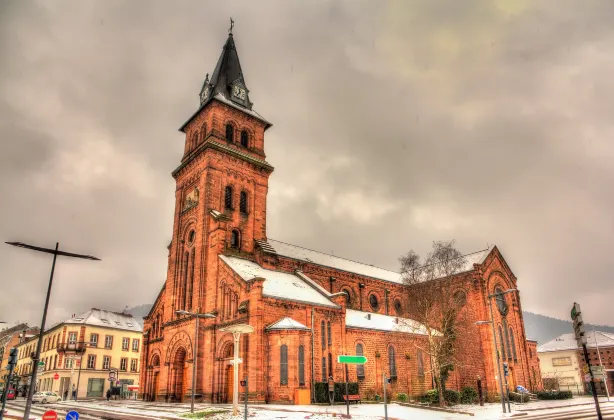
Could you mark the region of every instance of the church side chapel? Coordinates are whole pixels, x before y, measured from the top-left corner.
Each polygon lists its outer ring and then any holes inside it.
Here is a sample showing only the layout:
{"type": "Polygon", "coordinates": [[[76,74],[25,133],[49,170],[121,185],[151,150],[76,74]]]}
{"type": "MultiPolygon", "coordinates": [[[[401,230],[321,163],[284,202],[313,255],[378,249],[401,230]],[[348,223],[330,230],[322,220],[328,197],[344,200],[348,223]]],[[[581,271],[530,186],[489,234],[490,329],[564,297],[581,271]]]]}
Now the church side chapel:
{"type": "MultiPolygon", "coordinates": [[[[179,129],[186,135],[182,160],[172,174],[176,181],[174,221],[171,242],[168,247],[168,268],[166,280],[143,326],[146,336],[141,363],[141,397],[150,401],[189,402],[193,382],[196,401],[231,403],[235,368],[241,381],[247,378],[249,402],[295,403],[301,393],[315,402],[317,388],[331,377],[337,382],[345,381],[345,366],[336,362],[339,355],[365,355],[367,363],[349,366],[349,381],[357,384],[357,391],[363,400],[383,393],[383,373],[391,379],[386,392],[394,396],[401,393],[417,397],[434,388],[426,332],[412,317],[412,300],[400,273],[322,253],[268,238],[266,230],[268,181],[275,168],[266,159],[265,134],[272,125],[254,109],[231,30],[212,75],[207,75],[200,91],[200,106],[179,129]],[[239,324],[249,324],[255,331],[240,336],[238,368],[232,365],[235,344],[232,334],[222,329],[239,324]],[[200,318],[196,334],[196,318],[188,313],[211,314],[212,318],[200,318]],[[193,378],[194,347],[198,365],[193,378]]],[[[488,295],[498,291],[517,288],[517,280],[496,246],[466,256],[466,265],[445,282],[457,294],[459,307],[472,322],[464,335],[460,361],[447,379],[447,389],[461,390],[465,386],[475,387],[478,376],[486,394],[500,393],[495,377],[497,369],[491,325],[475,325],[477,321],[490,320],[488,295]]],[[[510,365],[509,385],[531,388],[536,379],[530,368],[519,294],[510,294],[492,303],[500,356],[510,365]]]]}

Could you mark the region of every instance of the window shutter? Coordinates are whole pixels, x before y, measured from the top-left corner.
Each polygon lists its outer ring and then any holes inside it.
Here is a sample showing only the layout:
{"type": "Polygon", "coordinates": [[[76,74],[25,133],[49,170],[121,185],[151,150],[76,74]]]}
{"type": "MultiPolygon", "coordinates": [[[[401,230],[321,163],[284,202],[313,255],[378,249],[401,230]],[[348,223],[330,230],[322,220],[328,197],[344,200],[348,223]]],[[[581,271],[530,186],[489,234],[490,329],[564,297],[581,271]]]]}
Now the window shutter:
{"type": "Polygon", "coordinates": [[[232,210],[232,198],[233,190],[231,186],[226,186],[225,191],[225,208],[231,210],[232,210]]]}
{"type": "Polygon", "coordinates": [[[244,214],[247,214],[247,193],[243,191],[240,194],[240,212],[244,214]]]}

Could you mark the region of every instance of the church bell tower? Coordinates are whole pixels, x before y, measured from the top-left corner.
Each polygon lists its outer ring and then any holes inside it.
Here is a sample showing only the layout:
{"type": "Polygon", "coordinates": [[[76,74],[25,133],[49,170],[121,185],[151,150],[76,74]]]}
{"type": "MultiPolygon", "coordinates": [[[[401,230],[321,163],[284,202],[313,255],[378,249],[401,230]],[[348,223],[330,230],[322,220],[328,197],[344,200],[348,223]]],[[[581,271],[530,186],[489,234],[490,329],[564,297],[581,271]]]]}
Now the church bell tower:
{"type": "Polygon", "coordinates": [[[179,129],[185,134],[184,152],[180,165],[171,173],[176,181],[176,201],[172,242],[169,248],[169,261],[166,288],[167,294],[166,307],[171,313],[168,318],[174,318],[177,310],[202,311],[210,310],[216,304],[206,295],[215,287],[210,280],[216,276],[219,253],[228,253],[248,256],[254,253],[255,241],[266,240],[266,199],[268,188],[268,179],[274,168],[266,161],[264,146],[264,133],[272,125],[255,111],[240,63],[231,28],[213,73],[207,74],[199,94],[199,108],[179,129]]]}

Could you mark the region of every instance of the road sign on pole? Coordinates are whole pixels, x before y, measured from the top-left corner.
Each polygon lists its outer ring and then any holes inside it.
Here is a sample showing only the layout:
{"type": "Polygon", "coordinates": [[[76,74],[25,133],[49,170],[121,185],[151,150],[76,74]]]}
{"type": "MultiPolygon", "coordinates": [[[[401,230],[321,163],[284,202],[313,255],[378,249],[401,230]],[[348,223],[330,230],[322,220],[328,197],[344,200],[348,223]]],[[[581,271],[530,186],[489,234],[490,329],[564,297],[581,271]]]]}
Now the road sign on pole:
{"type": "Polygon", "coordinates": [[[54,380],[58,380],[60,377],[61,376],[57,373],[56,373],[53,378],[54,380]]]}
{"type": "Polygon", "coordinates": [[[66,414],[66,420],[77,420],[79,419],[79,415],[78,412],[74,411],[71,411],[66,414]]]}
{"type": "Polygon", "coordinates": [[[357,364],[364,364],[367,362],[367,358],[365,356],[343,355],[339,355],[338,358],[338,363],[357,364]]]}
{"type": "Polygon", "coordinates": [[[42,420],[57,420],[58,417],[56,412],[54,410],[50,410],[46,412],[45,412],[42,417],[42,420]]]}

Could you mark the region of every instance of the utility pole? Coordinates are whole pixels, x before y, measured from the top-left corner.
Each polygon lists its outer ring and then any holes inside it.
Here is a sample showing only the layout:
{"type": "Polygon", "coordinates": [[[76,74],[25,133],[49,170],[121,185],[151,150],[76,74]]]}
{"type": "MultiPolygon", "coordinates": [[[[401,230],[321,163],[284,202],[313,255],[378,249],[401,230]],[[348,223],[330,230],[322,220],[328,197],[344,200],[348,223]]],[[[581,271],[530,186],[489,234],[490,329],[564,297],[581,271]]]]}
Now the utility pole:
{"type": "Polygon", "coordinates": [[[602,420],[602,416],[598,398],[596,393],[595,380],[593,372],[591,368],[589,356],[587,348],[587,340],[585,334],[584,325],[580,307],[580,305],[574,302],[571,312],[571,318],[573,321],[573,326],[578,347],[582,347],[585,360],[589,370],[591,391],[594,398],[597,415],[599,420],[602,420]]]}
{"type": "Polygon", "coordinates": [[[59,243],[56,243],[55,249],[39,247],[19,242],[6,242],[6,244],[13,246],[30,249],[39,252],[53,254],[53,259],[46,297],[40,328],[39,337],[37,344],[35,356],[33,360],[33,368],[31,378],[31,385],[28,390],[28,394],[23,419],[28,420],[30,415],[32,401],[38,368],[38,363],[40,356],[45,329],[46,320],[49,303],[53,280],[56,262],[58,255],[67,257],[101,261],[97,258],[92,256],[65,252],[59,250],[59,243]]]}

